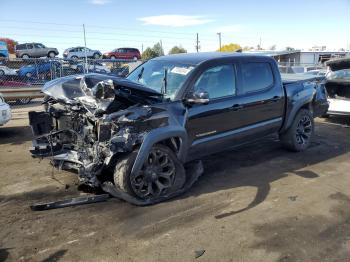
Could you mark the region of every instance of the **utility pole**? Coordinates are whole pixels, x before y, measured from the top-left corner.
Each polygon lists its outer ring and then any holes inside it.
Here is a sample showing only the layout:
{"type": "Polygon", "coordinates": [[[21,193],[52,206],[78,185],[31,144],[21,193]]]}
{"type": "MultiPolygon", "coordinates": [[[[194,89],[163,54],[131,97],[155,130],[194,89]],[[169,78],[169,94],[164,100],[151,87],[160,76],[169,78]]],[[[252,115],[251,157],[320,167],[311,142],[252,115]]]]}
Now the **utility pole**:
{"type": "Polygon", "coordinates": [[[143,47],[144,49],[143,44],[142,42],[142,49],[141,47],[142,51],[141,53],[143,53],[143,47]]]}
{"type": "Polygon", "coordinates": [[[261,50],[262,49],[261,44],[261,38],[260,36],[259,46],[259,50],[261,50]]]}
{"type": "Polygon", "coordinates": [[[221,32],[218,32],[217,34],[219,38],[219,50],[221,53],[221,32]]]}
{"type": "Polygon", "coordinates": [[[86,35],[85,28],[85,24],[83,24],[84,41],[84,46],[85,46],[84,50],[85,52],[85,69],[87,74],[88,72],[88,67],[87,60],[87,56],[86,47],[87,49],[86,44],[86,35]]]}
{"type": "MultiPolygon", "coordinates": [[[[161,41],[160,39],[161,52],[163,51],[162,39],[161,41]]],[[[165,55],[163,54],[165,53],[162,54],[162,53],[159,55],[165,55]]]]}
{"type": "Polygon", "coordinates": [[[198,54],[199,51],[199,47],[200,49],[199,42],[199,36],[197,32],[196,37],[196,46],[195,47],[198,54]]]}

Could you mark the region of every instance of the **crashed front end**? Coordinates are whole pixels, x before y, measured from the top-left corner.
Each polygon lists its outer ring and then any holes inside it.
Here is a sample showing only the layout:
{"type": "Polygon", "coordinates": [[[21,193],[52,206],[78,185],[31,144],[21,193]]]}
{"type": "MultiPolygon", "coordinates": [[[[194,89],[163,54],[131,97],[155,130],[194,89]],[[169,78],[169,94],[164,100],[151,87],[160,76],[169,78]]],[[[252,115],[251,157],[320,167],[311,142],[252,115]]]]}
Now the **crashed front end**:
{"type": "Polygon", "coordinates": [[[45,94],[44,105],[45,111],[37,112],[29,112],[29,119],[35,139],[30,150],[33,157],[49,157],[53,165],[60,169],[73,170],[77,172],[81,183],[94,187],[100,187],[103,182],[109,179],[106,175],[109,168],[113,167],[113,163],[118,156],[132,151],[141,144],[145,135],[150,129],[167,125],[168,118],[162,114],[155,116],[154,112],[158,113],[163,110],[152,106],[162,101],[163,96],[159,93],[143,86],[124,79],[96,74],[88,74],[65,77],[48,82],[41,91],[45,94]]]}

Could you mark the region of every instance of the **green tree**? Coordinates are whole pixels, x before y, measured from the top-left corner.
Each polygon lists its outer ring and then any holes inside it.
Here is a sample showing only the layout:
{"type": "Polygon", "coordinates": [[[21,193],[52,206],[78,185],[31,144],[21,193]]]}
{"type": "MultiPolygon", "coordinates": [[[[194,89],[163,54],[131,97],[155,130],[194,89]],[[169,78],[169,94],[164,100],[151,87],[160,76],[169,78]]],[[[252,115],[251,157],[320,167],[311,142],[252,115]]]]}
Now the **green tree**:
{"type": "Polygon", "coordinates": [[[181,46],[175,46],[171,48],[169,52],[169,54],[174,54],[183,53],[187,53],[187,50],[185,49],[181,46]]]}
{"type": "Polygon", "coordinates": [[[226,45],[225,45],[221,47],[221,51],[219,48],[217,51],[226,52],[234,52],[238,50],[242,50],[242,48],[239,44],[231,43],[226,45]]]}
{"type": "Polygon", "coordinates": [[[147,48],[146,48],[144,52],[142,54],[142,60],[148,60],[156,57],[159,56],[154,50],[154,49],[149,47],[147,48]]]}
{"type": "Polygon", "coordinates": [[[156,43],[153,47],[153,51],[158,54],[156,55],[158,56],[164,56],[164,51],[162,46],[160,42],[156,43]]]}

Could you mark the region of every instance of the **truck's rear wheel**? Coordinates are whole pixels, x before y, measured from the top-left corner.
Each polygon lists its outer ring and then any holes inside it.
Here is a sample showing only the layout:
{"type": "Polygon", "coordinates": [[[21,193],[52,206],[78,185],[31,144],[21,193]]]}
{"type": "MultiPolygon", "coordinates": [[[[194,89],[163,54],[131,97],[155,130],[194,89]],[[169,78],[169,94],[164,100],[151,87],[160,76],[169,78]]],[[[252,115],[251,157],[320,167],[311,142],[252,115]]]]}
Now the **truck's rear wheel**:
{"type": "Polygon", "coordinates": [[[314,120],[312,114],[309,110],[305,109],[301,109],[297,114],[292,124],[288,130],[284,133],[280,135],[280,139],[284,147],[289,150],[297,152],[302,151],[308,148],[310,144],[313,137],[314,131],[314,120]]]}
{"type": "Polygon", "coordinates": [[[114,175],[114,182],[116,187],[132,196],[136,197],[142,200],[156,200],[160,197],[162,197],[178,189],[183,186],[183,182],[179,186],[179,181],[183,181],[184,181],[185,171],[183,166],[174,153],[174,152],[164,145],[156,144],[152,148],[147,157],[146,160],[141,169],[137,174],[131,174],[131,170],[136,158],[137,151],[134,151],[118,161],[115,168],[114,175]]]}

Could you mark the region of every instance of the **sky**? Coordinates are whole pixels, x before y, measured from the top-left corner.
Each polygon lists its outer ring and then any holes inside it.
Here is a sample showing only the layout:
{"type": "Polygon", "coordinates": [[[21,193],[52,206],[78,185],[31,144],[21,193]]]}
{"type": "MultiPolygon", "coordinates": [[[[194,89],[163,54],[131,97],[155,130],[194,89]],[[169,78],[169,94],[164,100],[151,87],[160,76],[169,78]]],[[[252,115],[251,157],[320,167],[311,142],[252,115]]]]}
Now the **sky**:
{"type": "Polygon", "coordinates": [[[350,42],[350,0],[296,0],[292,1],[284,0],[229,0],[212,1],[200,0],[178,0],[174,1],[156,0],[135,0],[131,1],[109,0],[0,0],[0,37],[9,37],[21,43],[26,42],[39,42],[51,47],[57,47],[61,55],[65,48],[84,45],[83,28],[85,23],[87,47],[105,52],[120,47],[135,47],[141,50],[153,45],[160,40],[166,52],[174,45],[181,45],[190,52],[195,52],[196,36],[198,32],[200,44],[200,51],[214,51],[219,48],[218,31],[222,37],[222,44],[237,43],[243,47],[248,46],[256,47],[260,42],[263,49],[270,49],[274,44],[279,51],[288,46],[298,49],[307,50],[313,46],[327,46],[328,50],[348,49],[350,42]]]}

